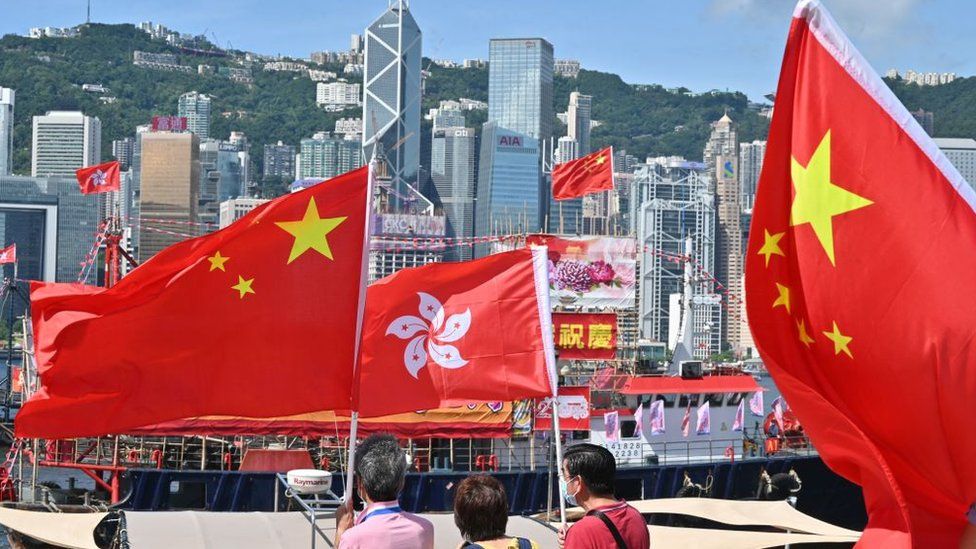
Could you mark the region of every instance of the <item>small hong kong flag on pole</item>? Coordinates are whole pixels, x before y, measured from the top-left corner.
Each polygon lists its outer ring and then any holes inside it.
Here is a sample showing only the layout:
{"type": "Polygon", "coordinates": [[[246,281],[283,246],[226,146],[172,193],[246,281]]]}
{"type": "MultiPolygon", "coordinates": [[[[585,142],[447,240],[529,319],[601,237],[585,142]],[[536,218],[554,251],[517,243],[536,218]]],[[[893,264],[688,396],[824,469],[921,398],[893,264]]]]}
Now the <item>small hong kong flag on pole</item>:
{"type": "MultiPolygon", "coordinates": [[[[976,193],[856,49],[819,1],[803,0],[797,5],[789,32],[751,225],[745,276],[746,304],[751,331],[767,368],[826,465],[862,487],[869,520],[858,547],[911,548],[957,547],[967,524],[967,511],[976,499],[976,444],[972,422],[976,390],[976,309],[967,291],[976,267],[976,193]]],[[[776,420],[789,410],[782,399],[773,406],[776,420]]]]}
{"type": "Polygon", "coordinates": [[[552,172],[552,195],[555,200],[563,200],[581,197],[593,193],[614,189],[613,173],[612,146],[572,161],[555,165],[552,172]]]}
{"type": "Polygon", "coordinates": [[[107,192],[119,190],[120,186],[120,166],[118,161],[112,161],[94,166],[78,169],[76,172],[76,177],[82,194],[90,194],[107,192]]]}
{"type": "Polygon", "coordinates": [[[0,265],[7,264],[16,263],[16,244],[12,244],[0,250],[0,265]]]}

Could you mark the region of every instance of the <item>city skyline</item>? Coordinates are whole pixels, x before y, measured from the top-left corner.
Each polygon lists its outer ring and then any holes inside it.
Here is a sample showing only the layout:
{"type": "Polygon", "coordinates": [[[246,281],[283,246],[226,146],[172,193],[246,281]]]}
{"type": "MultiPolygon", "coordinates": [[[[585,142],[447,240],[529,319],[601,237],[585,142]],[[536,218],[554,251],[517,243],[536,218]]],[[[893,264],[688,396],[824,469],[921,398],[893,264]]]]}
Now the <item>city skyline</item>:
{"type": "MultiPolygon", "coordinates": [[[[671,0],[658,4],[650,17],[622,17],[628,9],[639,15],[641,5],[618,3],[597,10],[581,2],[553,2],[517,3],[505,0],[490,4],[464,4],[463,16],[457,5],[443,0],[415,0],[409,7],[426,35],[424,55],[433,59],[487,58],[489,38],[539,36],[554,43],[556,57],[580,59],[583,68],[618,74],[627,82],[687,87],[695,91],[714,89],[744,91],[753,101],[774,90],[794,2],[787,0],[712,0],[692,5],[671,0]],[[729,32],[748,27],[749,32],[729,32]],[[477,20],[477,25],[458,24],[477,20]]],[[[93,1],[92,22],[137,24],[148,19],[185,33],[204,34],[221,45],[265,54],[307,58],[312,51],[349,49],[349,34],[360,33],[386,4],[380,0],[350,4],[334,2],[324,4],[320,18],[308,13],[307,6],[294,0],[273,3],[212,1],[206,3],[213,9],[200,9],[200,3],[187,1],[126,3],[116,0],[93,1]],[[213,11],[225,14],[220,27],[214,27],[213,11]]],[[[868,0],[833,0],[827,5],[874,67],[882,73],[890,68],[965,74],[976,73],[976,62],[962,54],[975,39],[968,34],[965,21],[976,15],[976,4],[929,6],[921,11],[919,0],[895,0],[879,11],[868,0]]],[[[42,5],[12,5],[0,23],[0,33],[25,34],[31,26],[72,26],[84,21],[86,0],[53,0],[42,5]]]]}

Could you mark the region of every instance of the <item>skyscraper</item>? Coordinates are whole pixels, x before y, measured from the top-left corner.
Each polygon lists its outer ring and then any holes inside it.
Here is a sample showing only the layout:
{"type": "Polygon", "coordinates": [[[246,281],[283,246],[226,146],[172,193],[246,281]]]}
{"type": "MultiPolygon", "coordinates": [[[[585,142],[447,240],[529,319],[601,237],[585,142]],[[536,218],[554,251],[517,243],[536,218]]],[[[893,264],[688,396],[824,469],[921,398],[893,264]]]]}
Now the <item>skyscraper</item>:
{"type": "Polygon", "coordinates": [[[11,89],[0,87],[0,176],[12,174],[13,129],[15,100],[15,91],[11,89]]]}
{"type": "Polygon", "coordinates": [[[196,223],[200,190],[200,142],[196,135],[189,133],[152,132],[141,135],[140,181],[140,214],[139,259],[143,262],[168,246],[183,238],[160,231],[173,231],[170,222],[196,223]]]}
{"type": "MultiPolygon", "coordinates": [[[[541,226],[539,215],[540,154],[539,141],[532,137],[502,128],[498,123],[490,121],[484,124],[481,137],[480,163],[477,188],[476,235],[483,236],[505,233],[537,231],[541,226]]],[[[478,247],[478,255],[485,255],[487,247],[478,247]]]]}
{"type": "Polygon", "coordinates": [[[129,169],[132,164],[135,145],[135,138],[131,137],[126,137],[122,139],[112,141],[112,154],[120,164],[120,169],[124,171],[129,169]]]}
{"type": "Polygon", "coordinates": [[[747,210],[752,209],[766,148],[766,141],[756,140],[750,143],[744,143],[740,144],[739,156],[739,175],[742,194],[742,207],[747,210]]]}
{"type": "Polygon", "coordinates": [[[570,97],[567,114],[567,135],[576,140],[579,145],[578,150],[579,157],[591,153],[590,134],[592,96],[580,94],[579,92],[574,91],[570,93],[570,97]]]}
{"type": "MultiPolygon", "coordinates": [[[[641,258],[638,299],[641,338],[668,343],[669,325],[681,325],[676,316],[682,308],[671,307],[672,296],[684,294],[684,265],[666,258],[659,252],[663,251],[678,255],[684,254],[686,240],[690,238],[695,265],[708,272],[713,272],[715,253],[715,211],[714,196],[709,190],[710,184],[703,165],[678,158],[664,158],[636,167],[631,191],[635,204],[635,226],[641,258]]],[[[701,280],[691,288],[693,319],[693,352],[697,358],[706,358],[720,351],[722,314],[721,299],[710,285],[701,280]]]]}
{"type": "Polygon", "coordinates": [[[387,171],[395,188],[417,184],[420,159],[421,72],[421,52],[422,34],[407,5],[406,0],[397,0],[365,30],[365,53],[362,151],[367,162],[372,157],[376,146],[380,146],[387,165],[387,171]]]}
{"type": "Polygon", "coordinates": [[[952,164],[960,173],[970,186],[976,187],[976,140],[969,138],[933,138],[936,144],[952,164]]]}
{"type": "Polygon", "coordinates": [[[488,121],[497,123],[499,127],[542,141],[551,138],[554,118],[553,101],[553,46],[546,40],[540,38],[491,39],[489,46],[489,94],[488,121]]]}
{"type": "Polygon", "coordinates": [[[734,349],[740,345],[741,319],[743,306],[741,281],[743,258],[741,222],[741,201],[742,193],[738,171],[738,158],[739,148],[736,125],[726,113],[720,120],[712,124],[712,132],[704,150],[704,158],[716,195],[717,224],[716,229],[716,277],[726,290],[726,302],[728,314],[722,326],[722,340],[734,349]]]}
{"type": "MultiPolygon", "coordinates": [[[[446,220],[446,235],[450,238],[462,238],[474,236],[475,154],[475,133],[473,129],[452,127],[434,131],[432,140],[431,176],[435,190],[437,202],[442,205],[446,220]]],[[[455,260],[466,260],[472,257],[472,246],[458,246],[448,250],[444,259],[455,260]]]]}
{"type": "Polygon", "coordinates": [[[208,96],[195,91],[191,91],[180,96],[178,102],[178,116],[187,118],[187,129],[196,135],[200,140],[209,139],[211,106],[211,98],[208,96]]]}
{"type": "Polygon", "coordinates": [[[97,117],[90,117],[76,111],[49,111],[44,116],[33,116],[32,163],[31,176],[57,176],[74,177],[78,168],[90,166],[100,163],[101,133],[101,123],[97,117]]]}
{"type": "Polygon", "coordinates": [[[552,150],[552,144],[543,145],[553,137],[552,130],[555,117],[553,107],[553,46],[542,38],[514,38],[510,39],[492,39],[489,44],[489,92],[488,123],[495,125],[483,131],[481,162],[479,172],[479,193],[478,210],[489,208],[493,210],[475,214],[489,224],[478,229],[478,234],[490,229],[491,220],[506,225],[511,220],[525,231],[536,231],[543,228],[543,220],[548,216],[550,193],[548,178],[542,176],[542,150],[552,150]],[[528,155],[534,155],[538,164],[535,177],[535,185],[529,184],[526,163],[528,155]],[[504,165],[491,165],[490,161],[513,162],[516,167],[509,177],[503,174],[510,168],[504,165]],[[507,180],[507,190],[499,192],[489,187],[496,182],[502,183],[507,180]],[[510,186],[517,179],[520,185],[517,189],[510,186]],[[481,200],[482,194],[491,198],[490,202],[481,200]],[[482,173],[490,179],[481,178],[482,173]],[[496,206],[504,211],[495,211],[496,206]]]}

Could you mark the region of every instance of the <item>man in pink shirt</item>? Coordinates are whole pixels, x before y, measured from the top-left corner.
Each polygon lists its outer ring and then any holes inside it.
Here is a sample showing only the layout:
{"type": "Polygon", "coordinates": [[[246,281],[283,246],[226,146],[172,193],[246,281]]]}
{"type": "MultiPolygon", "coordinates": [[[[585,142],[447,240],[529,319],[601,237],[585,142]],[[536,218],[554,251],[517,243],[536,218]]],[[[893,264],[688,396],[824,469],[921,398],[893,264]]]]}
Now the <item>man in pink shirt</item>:
{"type": "Polygon", "coordinates": [[[371,435],[361,443],[357,449],[355,459],[356,486],[359,494],[368,505],[354,520],[352,509],[352,498],[347,498],[347,503],[339,507],[336,516],[337,523],[335,545],[340,549],[370,549],[403,548],[433,549],[434,541],[433,525],[425,519],[400,509],[397,499],[403,488],[407,465],[405,454],[393,435],[371,435]]]}

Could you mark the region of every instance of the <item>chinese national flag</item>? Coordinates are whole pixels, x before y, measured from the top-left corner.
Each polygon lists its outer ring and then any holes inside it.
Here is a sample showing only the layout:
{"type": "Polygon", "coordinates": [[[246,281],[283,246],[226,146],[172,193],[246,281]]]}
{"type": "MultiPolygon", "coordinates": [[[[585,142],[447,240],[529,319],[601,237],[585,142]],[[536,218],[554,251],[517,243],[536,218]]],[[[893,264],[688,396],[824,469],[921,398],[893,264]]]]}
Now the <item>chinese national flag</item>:
{"type": "Polygon", "coordinates": [[[0,250],[0,265],[5,264],[9,264],[16,263],[16,244],[12,244],[0,250]]]}
{"type": "Polygon", "coordinates": [[[280,416],[326,409],[349,409],[357,344],[357,318],[361,316],[361,290],[368,189],[366,167],[264,204],[222,231],[173,245],[150,259],[110,289],[70,284],[32,283],[31,305],[41,389],[24,406],[15,420],[18,437],[66,438],[124,432],[130,428],[201,415],[280,416]]]}
{"type": "Polygon", "coordinates": [[[367,417],[448,406],[460,402],[510,401],[552,395],[550,375],[554,375],[553,342],[548,296],[547,257],[545,247],[506,252],[467,262],[434,264],[402,270],[371,285],[368,290],[358,388],[358,408],[360,415],[367,417]]]}
{"type": "Polygon", "coordinates": [[[555,165],[552,172],[552,195],[555,200],[565,200],[584,196],[592,193],[614,189],[613,175],[612,148],[609,147],[572,161],[555,165]]]}
{"type": "Polygon", "coordinates": [[[803,1],[797,6],[786,48],[766,154],[752,220],[746,270],[747,311],[753,335],[768,368],[828,466],[862,487],[870,520],[860,542],[863,547],[956,547],[966,521],[966,511],[976,498],[976,437],[972,436],[976,397],[976,309],[967,291],[976,268],[976,195],[818,3],[803,1]]]}
{"type": "Polygon", "coordinates": [[[118,160],[76,170],[76,177],[82,194],[87,194],[100,193],[119,190],[120,186],[120,166],[118,160]]]}

